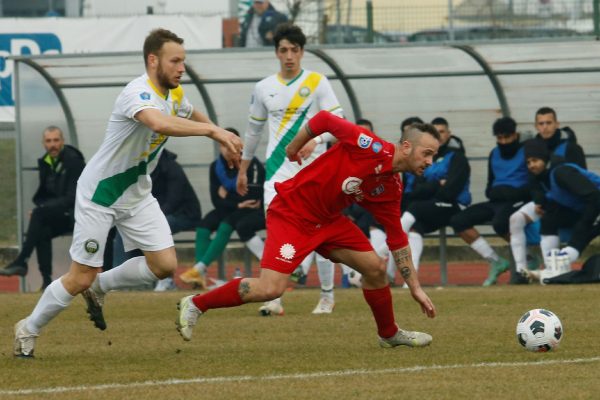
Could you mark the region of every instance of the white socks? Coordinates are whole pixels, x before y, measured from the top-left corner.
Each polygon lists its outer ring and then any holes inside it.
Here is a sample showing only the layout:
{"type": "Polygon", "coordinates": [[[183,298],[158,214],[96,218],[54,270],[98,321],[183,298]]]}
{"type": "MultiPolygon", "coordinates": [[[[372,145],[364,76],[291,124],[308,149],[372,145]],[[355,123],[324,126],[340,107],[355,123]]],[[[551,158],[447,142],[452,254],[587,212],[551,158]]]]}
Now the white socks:
{"type": "Polygon", "coordinates": [[[264,242],[260,236],[256,235],[249,240],[245,242],[246,247],[261,261],[262,257],[264,249],[264,242]]]}
{"type": "Polygon", "coordinates": [[[314,257],[316,253],[315,252],[311,252],[311,253],[307,255],[303,261],[301,263],[302,270],[304,275],[307,275],[309,270],[312,265],[312,262],[314,257]]]}
{"type": "Polygon", "coordinates": [[[194,264],[193,268],[195,268],[200,274],[204,276],[206,273],[207,266],[202,262],[200,260],[198,263],[194,264]]]}
{"type": "Polygon", "coordinates": [[[68,306],[75,297],[68,293],[64,287],[60,278],[51,283],[45,290],[42,295],[31,314],[27,319],[26,324],[26,328],[31,334],[38,335],[43,327],[46,325],[64,309],[68,306]]]}
{"type": "Polygon", "coordinates": [[[386,241],[386,236],[385,232],[380,229],[371,229],[369,232],[370,242],[374,249],[377,254],[381,257],[385,257],[388,252],[388,247],[386,241]]]}
{"type": "Polygon", "coordinates": [[[560,244],[560,239],[558,235],[542,235],[541,237],[540,248],[541,246],[542,255],[544,258],[548,256],[550,251],[550,250],[554,249],[559,248],[560,244]]]}
{"type": "Polygon", "coordinates": [[[97,278],[100,290],[105,293],[112,290],[125,289],[154,284],[158,279],[149,268],[147,264],[144,256],[140,256],[128,260],[119,266],[105,272],[98,274],[97,278]]]}
{"type": "Polygon", "coordinates": [[[416,272],[418,271],[420,260],[423,250],[423,237],[418,233],[413,231],[408,233],[408,238],[411,251],[413,264],[416,272]]]}
{"type": "Polygon", "coordinates": [[[354,270],[352,269],[348,266],[344,264],[340,264],[340,265],[342,269],[342,274],[346,275],[350,273],[350,272],[354,270]]]}
{"type": "Polygon", "coordinates": [[[402,228],[404,232],[409,232],[412,227],[416,221],[416,219],[412,214],[408,212],[404,212],[401,218],[401,222],[402,228]]]}
{"type": "Polygon", "coordinates": [[[510,231],[510,243],[511,249],[515,262],[515,267],[517,272],[525,271],[527,268],[527,243],[525,231],[527,220],[526,215],[520,212],[517,212],[512,214],[509,221],[510,231]]]}
{"type": "Polygon", "coordinates": [[[334,276],[334,264],[329,260],[318,254],[317,253],[316,259],[318,274],[321,285],[321,292],[331,292],[331,298],[333,298],[334,276]]]}
{"type": "Polygon", "coordinates": [[[497,254],[489,244],[483,237],[480,237],[470,244],[470,247],[474,250],[483,258],[491,262],[500,260],[497,254]]]}

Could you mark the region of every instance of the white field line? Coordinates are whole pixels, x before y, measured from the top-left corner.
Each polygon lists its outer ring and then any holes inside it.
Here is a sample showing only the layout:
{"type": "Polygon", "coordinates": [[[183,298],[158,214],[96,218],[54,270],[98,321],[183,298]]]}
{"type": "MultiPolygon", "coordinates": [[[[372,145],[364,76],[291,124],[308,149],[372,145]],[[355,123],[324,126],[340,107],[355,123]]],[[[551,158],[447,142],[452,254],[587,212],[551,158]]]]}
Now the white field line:
{"type": "Polygon", "coordinates": [[[7,390],[0,390],[0,396],[13,395],[49,394],[86,391],[99,391],[117,389],[125,389],[171,385],[202,384],[208,384],[238,382],[252,382],[286,380],[302,380],[319,378],[338,377],[414,372],[424,372],[436,370],[468,369],[479,368],[527,367],[563,364],[570,364],[591,363],[600,361],[600,357],[583,358],[524,362],[490,362],[467,364],[438,365],[380,369],[356,369],[307,373],[264,375],[202,377],[187,379],[172,379],[137,382],[95,385],[66,386],[50,388],[7,390]]]}

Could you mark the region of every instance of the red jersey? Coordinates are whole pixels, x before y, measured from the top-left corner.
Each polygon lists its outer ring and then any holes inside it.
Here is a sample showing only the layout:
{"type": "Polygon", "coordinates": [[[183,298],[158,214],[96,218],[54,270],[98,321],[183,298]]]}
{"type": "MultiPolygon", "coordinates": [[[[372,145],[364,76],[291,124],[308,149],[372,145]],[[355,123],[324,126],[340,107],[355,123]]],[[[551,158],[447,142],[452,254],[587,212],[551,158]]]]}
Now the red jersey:
{"type": "Polygon", "coordinates": [[[321,111],[307,122],[313,134],[318,135],[328,131],[338,139],[337,143],[308,166],[297,173],[295,177],[274,185],[279,197],[303,219],[315,224],[326,224],[338,217],[347,206],[356,202],[369,211],[385,229],[389,248],[395,250],[408,245],[407,236],[402,229],[400,221],[400,206],[403,188],[399,174],[392,171],[392,163],[395,147],[392,143],[386,142],[368,130],[325,111],[321,111]]]}

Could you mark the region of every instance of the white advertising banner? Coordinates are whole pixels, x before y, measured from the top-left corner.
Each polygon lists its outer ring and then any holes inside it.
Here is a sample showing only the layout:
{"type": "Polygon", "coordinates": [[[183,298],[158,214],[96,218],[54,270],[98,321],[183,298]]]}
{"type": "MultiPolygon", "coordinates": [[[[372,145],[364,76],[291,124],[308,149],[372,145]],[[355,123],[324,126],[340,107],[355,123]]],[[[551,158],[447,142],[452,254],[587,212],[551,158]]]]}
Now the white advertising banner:
{"type": "Polygon", "coordinates": [[[214,49],[222,47],[222,20],[220,16],[204,17],[173,15],[143,15],[145,16],[110,18],[36,18],[32,19],[18,18],[2,18],[0,25],[0,122],[14,122],[14,101],[13,62],[5,58],[9,56],[49,54],[61,54],[142,51],[143,42],[150,30],[161,27],[170,30],[184,39],[184,45],[187,50],[214,49]]]}

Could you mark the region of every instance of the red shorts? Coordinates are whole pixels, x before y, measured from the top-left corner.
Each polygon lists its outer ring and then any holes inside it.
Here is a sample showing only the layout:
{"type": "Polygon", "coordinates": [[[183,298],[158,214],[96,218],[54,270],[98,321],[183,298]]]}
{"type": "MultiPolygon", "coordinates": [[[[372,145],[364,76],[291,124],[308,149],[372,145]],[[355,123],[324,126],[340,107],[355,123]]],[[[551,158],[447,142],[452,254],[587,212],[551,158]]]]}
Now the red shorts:
{"type": "Polygon", "coordinates": [[[282,200],[277,195],[270,205],[267,213],[266,224],[267,234],[263,256],[261,262],[261,267],[290,275],[296,268],[312,251],[316,251],[327,259],[330,252],[335,249],[348,249],[362,252],[373,251],[373,248],[368,239],[356,225],[346,217],[341,215],[329,223],[316,225],[298,217],[296,213],[282,200]]]}

